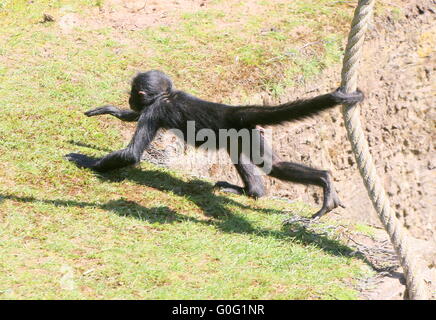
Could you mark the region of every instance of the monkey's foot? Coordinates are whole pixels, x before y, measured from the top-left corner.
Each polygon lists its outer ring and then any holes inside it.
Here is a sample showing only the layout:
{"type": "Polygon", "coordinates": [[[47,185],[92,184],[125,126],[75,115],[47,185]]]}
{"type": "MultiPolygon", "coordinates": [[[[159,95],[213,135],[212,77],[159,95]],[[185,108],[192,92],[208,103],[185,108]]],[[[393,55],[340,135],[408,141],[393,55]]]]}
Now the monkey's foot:
{"type": "Polygon", "coordinates": [[[214,186],[214,188],[218,189],[221,191],[241,195],[245,194],[244,190],[243,188],[236,185],[234,185],[224,181],[218,181],[214,186]]]}
{"type": "Polygon", "coordinates": [[[71,153],[66,155],[65,154],[65,158],[70,161],[74,163],[79,167],[84,168],[94,168],[95,165],[97,161],[97,159],[81,154],[75,153],[71,153]]]}
{"type": "Polygon", "coordinates": [[[320,217],[338,207],[346,208],[345,207],[345,206],[340,200],[336,192],[332,189],[327,192],[324,196],[324,200],[322,208],[316,213],[312,216],[312,220],[313,219],[321,218],[320,217]]]}

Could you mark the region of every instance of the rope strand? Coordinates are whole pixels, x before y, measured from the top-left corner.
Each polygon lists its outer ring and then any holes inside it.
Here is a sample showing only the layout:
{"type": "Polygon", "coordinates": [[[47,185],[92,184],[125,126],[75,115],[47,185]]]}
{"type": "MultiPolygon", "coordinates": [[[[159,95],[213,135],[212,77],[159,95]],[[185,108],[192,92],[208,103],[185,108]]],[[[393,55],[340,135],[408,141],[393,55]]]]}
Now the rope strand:
{"type": "MultiPolygon", "coordinates": [[[[356,103],[353,105],[344,105],[342,111],[345,125],[352,148],[363,180],[369,196],[377,213],[382,223],[390,238],[394,248],[398,256],[406,278],[406,285],[410,299],[427,299],[425,287],[417,265],[410,250],[407,239],[402,229],[400,222],[396,219],[394,211],[392,210],[384,189],[376,170],[370,151],[362,129],[359,115],[360,110],[356,103]]],[[[366,31],[372,16],[375,0],[359,0],[353,19],[343,62],[342,75],[342,86],[345,92],[354,92],[357,87],[357,78],[359,65],[366,31]]]]}

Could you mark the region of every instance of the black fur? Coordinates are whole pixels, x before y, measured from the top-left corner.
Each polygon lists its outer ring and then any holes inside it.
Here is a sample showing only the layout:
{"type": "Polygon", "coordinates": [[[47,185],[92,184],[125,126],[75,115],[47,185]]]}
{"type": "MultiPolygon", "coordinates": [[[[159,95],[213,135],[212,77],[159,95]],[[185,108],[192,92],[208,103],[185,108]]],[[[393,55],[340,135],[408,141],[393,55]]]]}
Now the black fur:
{"type": "MultiPolygon", "coordinates": [[[[144,73],[140,73],[133,79],[129,102],[131,110],[121,110],[113,106],[108,105],[85,112],[87,116],[110,114],[124,121],[138,121],[137,129],[129,145],[124,149],[113,152],[100,159],[95,159],[79,154],[68,154],[66,158],[80,166],[103,172],[127,166],[139,162],[142,154],[145,149],[153,139],[160,128],[170,129],[175,128],[180,129],[187,138],[187,121],[195,121],[195,131],[205,128],[211,129],[218,135],[218,129],[253,129],[258,125],[274,125],[290,121],[294,121],[313,116],[323,111],[340,104],[352,104],[362,101],[364,97],[360,91],[350,94],[345,94],[339,89],[331,93],[318,96],[314,98],[305,100],[299,100],[272,107],[256,106],[233,106],[205,101],[188,94],[174,89],[171,79],[161,71],[153,70],[144,73]]],[[[327,171],[315,169],[295,163],[281,161],[274,153],[272,159],[270,176],[280,179],[300,183],[317,185],[323,188],[324,194],[323,206],[313,217],[319,217],[337,207],[342,205],[332,185],[330,175],[327,171]]],[[[264,189],[262,177],[255,174],[256,166],[252,163],[240,163],[234,164],[244,183],[244,187],[236,186],[226,182],[218,182],[215,186],[226,191],[242,194],[243,193],[256,198],[264,195],[264,189]]],[[[262,146],[269,149],[260,134],[262,146]]]]}

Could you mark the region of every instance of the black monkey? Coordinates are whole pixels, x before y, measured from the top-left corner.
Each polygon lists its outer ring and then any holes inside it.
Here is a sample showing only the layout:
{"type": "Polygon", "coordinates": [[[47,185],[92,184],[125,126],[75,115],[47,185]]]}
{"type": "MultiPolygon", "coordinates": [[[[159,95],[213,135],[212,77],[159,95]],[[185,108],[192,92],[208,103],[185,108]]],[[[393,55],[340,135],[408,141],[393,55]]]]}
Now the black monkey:
{"type": "MultiPolygon", "coordinates": [[[[110,114],[124,121],[138,121],[137,128],[129,145],[124,149],[113,152],[100,159],[96,159],[80,154],[72,153],[65,157],[80,167],[84,167],[103,172],[131,165],[139,162],[142,154],[152,140],[160,128],[170,129],[177,128],[183,132],[186,142],[188,121],[195,121],[195,132],[205,128],[212,129],[217,135],[219,129],[255,129],[257,125],[274,125],[289,121],[293,121],[312,116],[340,104],[352,104],[362,101],[364,97],[360,90],[350,94],[345,94],[339,89],[333,92],[305,100],[299,100],[272,107],[256,106],[233,106],[205,101],[181,91],[175,90],[169,77],[162,72],[155,70],[139,73],[133,80],[130,94],[129,103],[132,110],[121,110],[113,106],[108,105],[84,112],[88,116],[110,114]]],[[[316,185],[323,188],[324,198],[322,208],[312,217],[319,217],[337,207],[342,205],[332,184],[332,180],[328,171],[315,169],[299,164],[281,161],[278,156],[272,153],[271,160],[265,157],[264,161],[270,161],[271,170],[268,174],[273,177],[283,180],[306,184],[316,185]]],[[[258,198],[264,195],[264,189],[262,177],[255,174],[256,165],[249,161],[238,161],[235,166],[244,183],[244,188],[225,182],[218,182],[215,186],[226,191],[258,198]]],[[[259,133],[261,148],[269,148],[259,133]]],[[[242,160],[243,154],[239,149],[238,158],[242,160]]]]}

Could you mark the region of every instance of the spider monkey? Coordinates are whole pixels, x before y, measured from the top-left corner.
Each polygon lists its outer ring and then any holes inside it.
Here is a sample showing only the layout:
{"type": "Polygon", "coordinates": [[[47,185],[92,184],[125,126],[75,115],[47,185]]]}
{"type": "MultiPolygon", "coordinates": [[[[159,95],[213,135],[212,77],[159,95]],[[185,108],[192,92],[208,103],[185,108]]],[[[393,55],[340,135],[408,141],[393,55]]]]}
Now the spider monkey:
{"type": "MultiPolygon", "coordinates": [[[[337,105],[358,103],[364,99],[363,93],[359,90],[353,93],[344,93],[340,88],[335,91],[306,100],[299,100],[271,107],[259,106],[233,106],[205,101],[184,92],[175,89],[170,78],[161,71],[153,70],[143,73],[139,73],[133,78],[129,100],[130,110],[122,110],[111,105],[107,105],[84,112],[87,117],[105,114],[112,115],[123,121],[137,121],[137,127],[131,141],[125,149],[113,152],[99,159],[92,158],[85,155],[74,153],[66,155],[67,159],[73,162],[78,166],[92,169],[99,172],[104,172],[139,163],[142,154],[153,139],[160,128],[167,129],[177,128],[183,132],[186,142],[188,121],[195,121],[195,132],[205,128],[210,129],[217,133],[221,129],[247,129],[257,131],[256,125],[276,125],[284,122],[295,121],[318,114],[337,105]]],[[[313,219],[319,217],[339,206],[343,206],[332,184],[332,179],[328,171],[315,169],[301,164],[283,161],[270,150],[272,157],[262,159],[269,162],[271,169],[268,174],[275,178],[298,183],[315,185],[323,188],[324,199],[321,209],[313,215],[313,219]]],[[[238,149],[238,161],[234,164],[244,184],[242,187],[221,181],[216,183],[215,187],[227,192],[246,195],[256,198],[263,196],[265,192],[262,177],[254,172],[258,165],[250,161],[241,161],[244,155],[242,151],[238,149]]],[[[270,148],[265,142],[262,134],[259,134],[261,148],[270,148]]]]}

